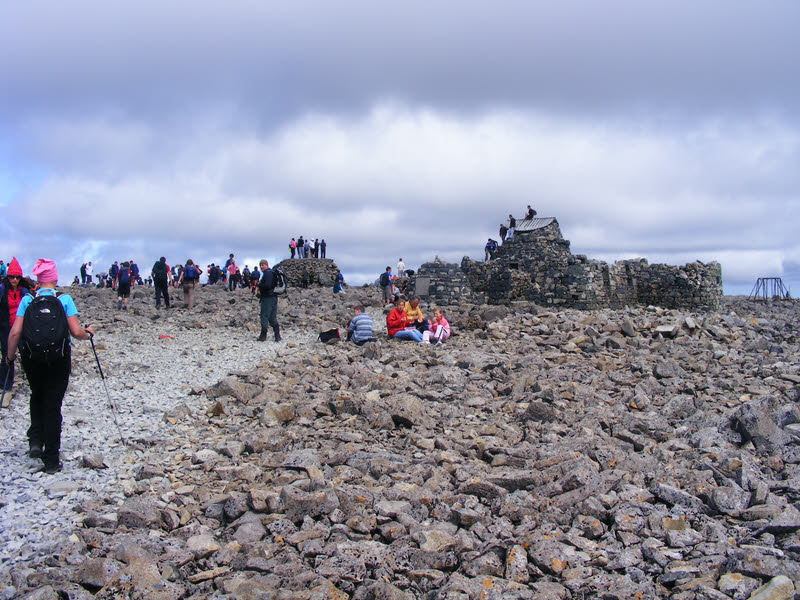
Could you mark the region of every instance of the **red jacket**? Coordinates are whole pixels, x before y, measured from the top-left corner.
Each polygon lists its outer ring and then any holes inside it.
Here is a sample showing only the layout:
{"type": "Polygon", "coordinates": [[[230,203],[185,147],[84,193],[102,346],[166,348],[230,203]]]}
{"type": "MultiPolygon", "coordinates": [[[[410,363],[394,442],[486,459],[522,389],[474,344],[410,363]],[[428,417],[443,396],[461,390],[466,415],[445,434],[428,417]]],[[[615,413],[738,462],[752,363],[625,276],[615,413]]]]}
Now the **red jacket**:
{"type": "Polygon", "coordinates": [[[387,329],[389,337],[393,337],[396,333],[409,325],[407,320],[405,311],[399,310],[397,308],[393,308],[387,315],[386,320],[387,329]]]}

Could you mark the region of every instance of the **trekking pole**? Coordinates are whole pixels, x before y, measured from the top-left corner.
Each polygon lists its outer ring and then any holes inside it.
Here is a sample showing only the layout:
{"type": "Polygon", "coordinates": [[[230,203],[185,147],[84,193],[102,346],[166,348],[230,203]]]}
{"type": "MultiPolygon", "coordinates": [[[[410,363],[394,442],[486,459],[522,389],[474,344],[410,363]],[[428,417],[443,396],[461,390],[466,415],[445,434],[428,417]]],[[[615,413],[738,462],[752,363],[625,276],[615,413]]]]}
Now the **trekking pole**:
{"type": "MultiPolygon", "coordinates": [[[[0,407],[7,408],[8,406],[5,401],[6,389],[9,377],[13,363],[13,361],[9,361],[7,366],[7,370],[3,386],[2,396],[0,396],[0,407]]],[[[10,405],[10,399],[9,402],[10,405]]]]}
{"type": "Polygon", "coordinates": [[[90,340],[93,352],[96,359],[97,366],[101,377],[109,405],[121,440],[126,447],[128,444],[123,434],[118,421],[116,410],[112,401],[111,400],[103,373],[93,339],[93,334],[90,334],[90,340]]]}

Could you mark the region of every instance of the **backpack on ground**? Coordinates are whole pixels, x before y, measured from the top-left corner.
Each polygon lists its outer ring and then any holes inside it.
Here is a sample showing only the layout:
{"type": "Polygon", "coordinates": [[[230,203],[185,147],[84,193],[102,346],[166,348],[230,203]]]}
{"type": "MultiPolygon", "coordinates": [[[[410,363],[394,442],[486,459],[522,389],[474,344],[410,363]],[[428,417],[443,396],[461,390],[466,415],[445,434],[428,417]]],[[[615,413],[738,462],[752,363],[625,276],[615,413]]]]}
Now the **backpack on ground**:
{"type": "Polygon", "coordinates": [[[61,293],[54,294],[36,294],[24,314],[19,350],[22,357],[41,362],[51,362],[68,354],[69,350],[69,330],[66,313],[59,299],[61,293]]]}
{"type": "Polygon", "coordinates": [[[285,294],[287,290],[287,280],[286,275],[283,270],[277,267],[273,267],[273,286],[272,293],[279,295],[285,294]]]}
{"type": "Polygon", "coordinates": [[[338,329],[336,328],[324,331],[319,334],[318,338],[320,342],[328,344],[332,344],[336,343],[340,341],[340,334],[338,329]]]}
{"type": "Polygon", "coordinates": [[[389,285],[389,277],[387,272],[383,272],[385,273],[382,273],[379,279],[380,285],[384,287],[389,285]]]}
{"type": "Polygon", "coordinates": [[[129,283],[131,278],[131,274],[129,268],[121,268],[118,273],[118,278],[120,283],[129,283]]]}

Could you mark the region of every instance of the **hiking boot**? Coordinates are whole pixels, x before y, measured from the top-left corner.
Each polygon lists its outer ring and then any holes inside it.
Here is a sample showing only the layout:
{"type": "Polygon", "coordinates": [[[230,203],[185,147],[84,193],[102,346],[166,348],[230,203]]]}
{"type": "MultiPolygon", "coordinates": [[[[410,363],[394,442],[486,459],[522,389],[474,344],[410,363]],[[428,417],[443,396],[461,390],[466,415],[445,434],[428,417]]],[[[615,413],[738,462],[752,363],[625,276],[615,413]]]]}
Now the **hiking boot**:
{"type": "Polygon", "coordinates": [[[63,467],[63,463],[57,460],[54,462],[48,462],[43,465],[38,471],[48,474],[54,474],[60,471],[63,467]]]}
{"type": "Polygon", "coordinates": [[[274,341],[279,343],[282,339],[280,335],[280,329],[277,325],[273,328],[274,332],[274,341]]]}
{"type": "Polygon", "coordinates": [[[122,306],[122,300],[118,300],[117,305],[117,310],[121,310],[122,306]]]}
{"type": "Polygon", "coordinates": [[[266,328],[262,328],[261,332],[258,338],[257,337],[257,341],[262,342],[266,341],[266,338],[267,332],[266,328]]]}
{"type": "Polygon", "coordinates": [[[31,442],[29,448],[29,457],[33,459],[42,459],[42,444],[35,442],[31,442]]]}

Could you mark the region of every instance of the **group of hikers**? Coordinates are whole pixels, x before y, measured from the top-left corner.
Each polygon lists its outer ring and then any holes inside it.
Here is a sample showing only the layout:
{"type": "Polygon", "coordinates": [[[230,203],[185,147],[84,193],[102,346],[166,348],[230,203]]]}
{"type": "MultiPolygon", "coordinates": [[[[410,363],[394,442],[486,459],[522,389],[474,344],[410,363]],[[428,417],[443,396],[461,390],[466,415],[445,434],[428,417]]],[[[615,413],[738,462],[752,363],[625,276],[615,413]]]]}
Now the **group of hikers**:
{"type": "MultiPolygon", "coordinates": [[[[504,241],[513,239],[516,228],[516,218],[511,214],[509,214],[508,221],[508,225],[501,223],[499,227],[499,242],[489,237],[484,249],[485,255],[485,263],[494,258],[499,248],[504,241]]],[[[527,205],[524,220],[533,220],[538,212],[532,208],[531,205],[527,205]]]]}
{"type": "MultiPolygon", "coordinates": [[[[0,259],[0,343],[2,350],[0,381],[3,397],[13,386],[17,353],[30,388],[30,427],[27,432],[29,444],[28,456],[43,461],[42,471],[53,474],[62,468],[59,456],[62,420],[61,407],[71,371],[71,338],[88,341],[94,334],[92,326],[80,326],[76,305],[70,295],[56,291],[58,273],[54,261],[43,258],[38,259],[31,272],[33,279],[25,277],[17,258],[7,265],[0,259]]],[[[150,283],[155,287],[155,308],[170,307],[169,287],[182,287],[186,308],[192,309],[194,289],[198,286],[203,270],[191,260],[170,267],[163,256],[153,264],[150,277],[143,280],[135,261],[115,261],[106,273],[96,275],[99,287],[111,287],[117,294],[117,309],[126,310],[132,286],[150,283]]],[[[441,308],[434,308],[432,318],[426,318],[419,305],[420,299],[416,296],[404,301],[396,283],[409,273],[400,257],[396,276],[389,265],[378,281],[385,305],[392,305],[385,318],[388,338],[433,344],[442,343],[451,336],[451,328],[441,308]]],[[[246,265],[240,272],[232,252],[223,266],[208,264],[208,283],[228,282],[229,292],[240,286],[258,294],[261,329],[257,341],[265,341],[271,327],[275,343],[282,340],[277,315],[278,297],[287,290],[286,275],[279,269],[272,269],[264,258],[253,271],[246,265]]],[[[375,340],[373,322],[362,304],[352,306],[353,316],[346,325],[347,339],[359,345],[375,340]]],[[[291,258],[326,257],[326,240],[312,242],[301,236],[297,241],[293,237],[289,246],[291,258]]],[[[75,276],[74,285],[92,285],[93,263],[88,261],[80,267],[80,278],[75,276]]],[[[508,227],[501,225],[500,241],[513,239],[516,220],[510,214],[508,227]]],[[[340,271],[334,280],[334,292],[342,292],[344,281],[340,271]]],[[[528,205],[526,219],[533,219],[537,212],[528,205]]],[[[495,245],[487,249],[486,261],[497,250],[497,241],[495,245]]]]}
{"type": "Polygon", "coordinates": [[[297,239],[291,238],[288,247],[290,254],[290,258],[326,258],[326,251],[327,245],[324,239],[321,240],[317,239],[311,240],[300,235],[297,239]]]}
{"type": "MultiPolygon", "coordinates": [[[[38,259],[31,272],[33,279],[24,276],[20,263],[14,257],[8,265],[0,260],[0,344],[3,348],[0,366],[1,405],[5,406],[6,393],[14,387],[15,365],[18,354],[30,389],[30,426],[27,432],[29,458],[42,460],[41,471],[51,474],[61,470],[60,451],[62,418],[61,409],[71,370],[71,339],[88,340],[95,334],[91,326],[81,326],[74,301],[68,293],[57,292],[58,272],[54,261],[43,258],[38,259]]],[[[285,277],[280,270],[271,270],[266,260],[260,260],[258,273],[261,331],[258,341],[265,341],[268,327],[272,327],[275,342],[281,341],[280,328],[277,319],[277,296],[286,289],[285,277]]],[[[169,269],[164,256],[153,264],[152,274],[158,308],[162,297],[169,307],[169,269]]],[[[191,259],[181,266],[176,285],[182,286],[187,307],[191,307],[193,290],[199,280],[200,269],[191,259]]],[[[130,262],[120,264],[114,280],[119,299],[118,306],[126,310],[132,280],[130,262]]]]}
{"type": "MultiPolygon", "coordinates": [[[[401,340],[409,340],[419,343],[433,344],[442,343],[451,336],[451,328],[441,308],[434,308],[433,318],[429,320],[424,315],[419,305],[420,298],[416,296],[405,302],[401,297],[394,298],[393,307],[386,315],[386,322],[387,334],[389,338],[401,340]]],[[[364,305],[358,304],[352,307],[353,316],[347,325],[347,340],[352,341],[359,346],[369,342],[376,341],[373,330],[374,326],[372,318],[366,314],[364,305]]]]}

